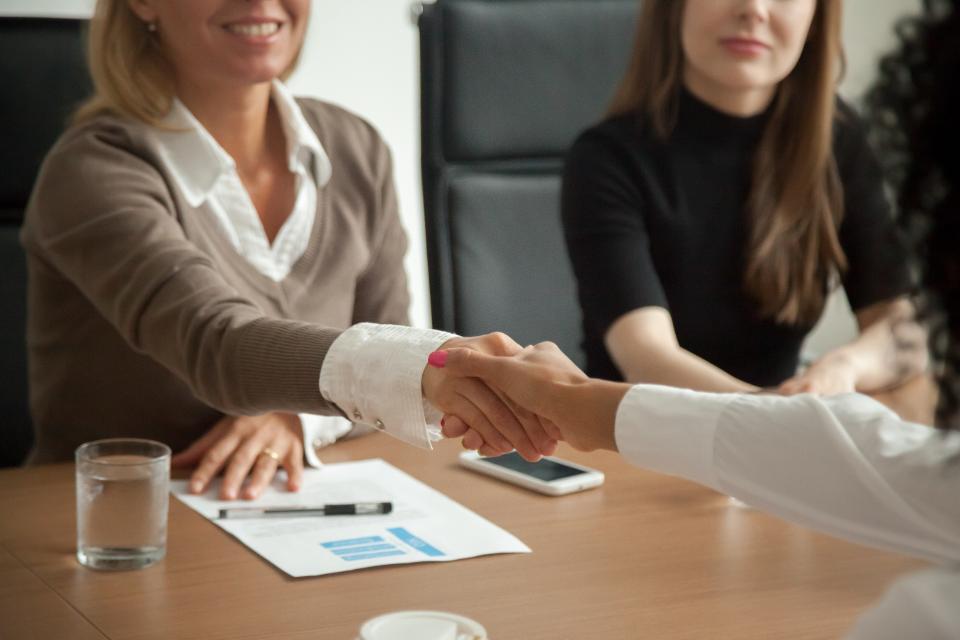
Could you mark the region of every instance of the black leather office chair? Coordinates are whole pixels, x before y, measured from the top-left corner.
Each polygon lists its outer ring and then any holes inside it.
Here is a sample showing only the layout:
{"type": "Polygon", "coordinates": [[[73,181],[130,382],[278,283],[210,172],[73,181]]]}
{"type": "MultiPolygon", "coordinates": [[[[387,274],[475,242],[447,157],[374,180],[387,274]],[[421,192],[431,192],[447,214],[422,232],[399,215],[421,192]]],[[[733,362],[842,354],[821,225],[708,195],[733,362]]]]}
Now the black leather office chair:
{"type": "Polygon", "coordinates": [[[17,238],[25,207],[43,157],[63,130],[70,112],[91,90],[84,54],[81,33],[86,21],[74,20],[0,17],[0,84],[4,88],[0,102],[0,306],[0,467],[20,464],[33,442],[28,407],[25,337],[26,276],[24,255],[17,238]]]}
{"type": "Polygon", "coordinates": [[[523,344],[551,340],[583,365],[579,307],[559,220],[559,194],[563,155],[578,133],[600,118],[627,66],[639,0],[439,0],[422,6],[420,18],[422,165],[427,246],[434,327],[470,335],[501,329],[523,344]]]}

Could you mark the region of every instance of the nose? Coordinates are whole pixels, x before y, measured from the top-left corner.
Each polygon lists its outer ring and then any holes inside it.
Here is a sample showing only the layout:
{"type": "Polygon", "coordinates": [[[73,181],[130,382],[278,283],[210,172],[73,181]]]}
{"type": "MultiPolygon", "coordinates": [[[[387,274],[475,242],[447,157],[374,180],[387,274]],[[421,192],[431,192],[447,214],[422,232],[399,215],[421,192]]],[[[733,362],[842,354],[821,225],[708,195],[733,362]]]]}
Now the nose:
{"type": "Polygon", "coordinates": [[[767,22],[769,13],[769,0],[741,0],[738,9],[738,19],[748,25],[752,25],[767,22]]]}

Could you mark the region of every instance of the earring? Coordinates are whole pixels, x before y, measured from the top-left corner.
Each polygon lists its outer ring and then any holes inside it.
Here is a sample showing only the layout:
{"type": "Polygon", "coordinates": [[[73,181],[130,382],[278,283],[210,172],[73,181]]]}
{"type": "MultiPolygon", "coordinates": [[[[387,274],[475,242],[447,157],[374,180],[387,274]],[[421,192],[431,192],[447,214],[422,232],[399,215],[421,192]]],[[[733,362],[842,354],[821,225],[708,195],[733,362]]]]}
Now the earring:
{"type": "Polygon", "coordinates": [[[155,22],[150,22],[146,23],[146,28],[148,32],[154,33],[157,31],[157,27],[155,22]]]}

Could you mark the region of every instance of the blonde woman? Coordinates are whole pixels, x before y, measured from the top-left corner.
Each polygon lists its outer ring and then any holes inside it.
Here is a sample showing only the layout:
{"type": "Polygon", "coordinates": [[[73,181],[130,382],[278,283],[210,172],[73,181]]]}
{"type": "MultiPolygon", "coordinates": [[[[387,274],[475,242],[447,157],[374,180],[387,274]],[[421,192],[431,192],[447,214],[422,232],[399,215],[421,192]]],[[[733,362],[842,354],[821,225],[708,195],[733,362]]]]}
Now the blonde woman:
{"type": "Polygon", "coordinates": [[[710,391],[741,391],[777,386],[783,393],[873,391],[898,384],[927,366],[922,333],[911,321],[909,261],[884,197],[881,175],[857,117],[835,95],[841,63],[840,28],[842,3],[830,0],[648,0],[642,3],[633,58],[605,121],[582,134],[568,154],[561,202],[566,238],[578,282],[589,374],[608,379],[658,383],[710,391]],[[824,355],[801,374],[797,372],[801,342],[819,318],[834,281],[842,282],[861,329],[858,339],[824,355]]]}
{"type": "Polygon", "coordinates": [[[423,372],[424,355],[441,344],[460,344],[504,354],[520,348],[503,335],[464,340],[441,332],[405,328],[409,300],[402,261],[407,245],[398,214],[388,150],[375,130],[361,118],[328,103],[293,98],[283,83],[302,49],[310,0],[99,0],[90,28],[90,65],[96,92],[46,158],[28,209],[22,235],[29,263],[29,340],[31,403],[37,434],[33,462],[67,459],[81,441],[110,436],[142,436],[166,441],[177,453],[173,464],[194,467],[191,489],[203,492],[217,473],[223,473],[222,498],[255,498],[282,466],[291,491],[299,486],[304,454],[315,464],[317,449],[348,433],[353,422],[380,429],[414,445],[429,447],[438,430],[426,427],[437,409],[454,412],[506,450],[514,446],[532,460],[554,447],[535,420],[518,419],[487,386],[423,372]]]}

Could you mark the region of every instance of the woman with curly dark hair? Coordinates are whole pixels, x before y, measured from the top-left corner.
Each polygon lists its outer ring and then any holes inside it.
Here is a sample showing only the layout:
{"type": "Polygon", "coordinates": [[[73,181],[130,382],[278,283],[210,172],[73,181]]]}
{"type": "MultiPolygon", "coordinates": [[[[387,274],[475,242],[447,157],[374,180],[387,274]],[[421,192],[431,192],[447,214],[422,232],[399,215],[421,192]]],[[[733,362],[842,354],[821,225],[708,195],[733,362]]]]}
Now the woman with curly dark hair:
{"type": "MultiPolygon", "coordinates": [[[[836,396],[706,393],[653,385],[630,385],[587,378],[550,343],[528,348],[517,358],[491,358],[459,348],[431,354],[430,363],[452,374],[480,378],[497,387],[514,403],[540,416],[562,438],[580,450],[613,449],[638,466],[690,479],[790,520],[853,541],[925,559],[939,565],[898,579],[879,603],[859,620],[848,637],[859,639],[960,639],[960,408],[956,399],[960,381],[960,164],[954,154],[960,146],[960,84],[960,0],[926,0],[922,15],[899,25],[900,49],[884,60],[881,78],[870,95],[871,112],[883,123],[877,130],[895,183],[903,221],[920,251],[923,283],[922,307],[933,321],[932,346],[941,363],[940,430],[902,420],[890,410],[866,396],[849,393],[836,396]]],[[[488,452],[480,436],[448,418],[443,432],[451,436],[463,435],[463,445],[488,452]]],[[[915,348],[909,341],[897,341],[901,348],[915,348]]]]}
{"type": "Polygon", "coordinates": [[[956,116],[960,108],[960,0],[925,0],[922,14],[901,21],[897,28],[900,44],[899,49],[882,60],[879,80],[865,98],[873,126],[872,135],[890,184],[894,187],[901,223],[920,258],[919,268],[928,289],[921,294],[921,308],[928,316],[932,329],[931,349],[938,364],[942,368],[939,420],[960,427],[960,253],[957,248],[960,226],[960,126],[956,116]]]}

